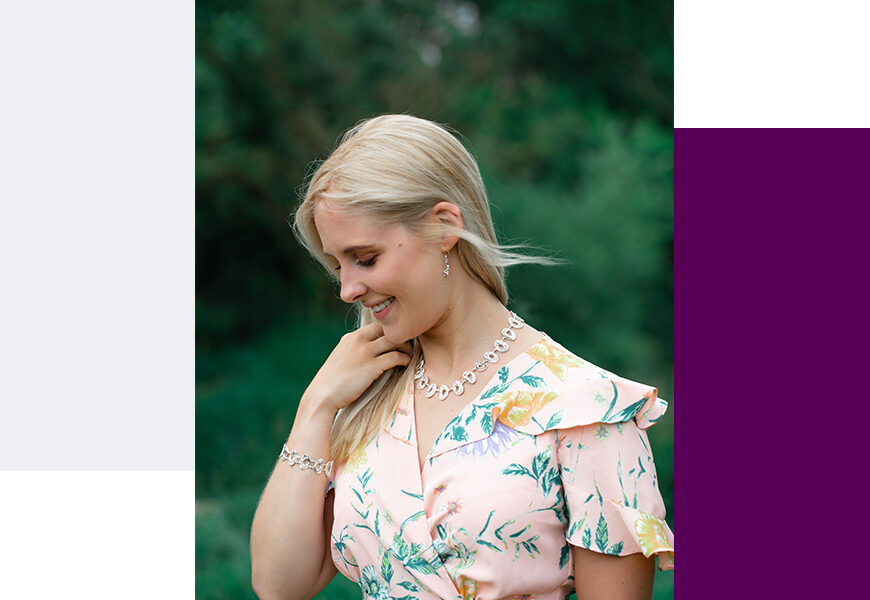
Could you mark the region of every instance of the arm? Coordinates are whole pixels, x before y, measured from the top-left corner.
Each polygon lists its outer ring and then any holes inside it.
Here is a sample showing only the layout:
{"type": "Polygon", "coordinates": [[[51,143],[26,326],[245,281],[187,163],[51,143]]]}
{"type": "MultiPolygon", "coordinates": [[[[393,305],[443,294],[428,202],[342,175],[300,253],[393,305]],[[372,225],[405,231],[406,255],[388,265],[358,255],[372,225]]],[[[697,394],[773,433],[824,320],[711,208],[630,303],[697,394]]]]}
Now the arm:
{"type": "MultiPolygon", "coordinates": [[[[327,546],[332,525],[332,506],[334,492],[325,500],[328,479],[323,474],[318,475],[312,470],[304,471],[280,461],[275,467],[264,491],[254,517],[251,533],[252,586],[260,600],[290,600],[310,598],[326,586],[336,572],[327,546]]],[[[328,457],[332,415],[327,411],[318,412],[311,407],[317,403],[303,396],[293,427],[286,443],[289,448],[316,458],[328,457]]]]}
{"type": "Polygon", "coordinates": [[[574,565],[574,575],[578,600],[650,600],[652,596],[655,567],[655,557],[647,558],[638,553],[624,556],[615,556],[604,554],[578,547],[572,546],[574,565]]]}
{"type": "MultiPolygon", "coordinates": [[[[307,600],[324,588],[336,573],[329,548],[329,540],[332,528],[334,492],[325,500],[328,478],[311,470],[303,470],[283,462],[277,462],[255,513],[251,534],[252,586],[260,600],[307,600]]],[[[329,459],[331,430],[334,417],[339,410],[357,399],[374,380],[388,369],[409,364],[411,347],[408,343],[395,344],[384,338],[382,324],[374,323],[345,335],[322,366],[301,399],[293,427],[286,443],[289,449],[316,458],[329,459]]]]}

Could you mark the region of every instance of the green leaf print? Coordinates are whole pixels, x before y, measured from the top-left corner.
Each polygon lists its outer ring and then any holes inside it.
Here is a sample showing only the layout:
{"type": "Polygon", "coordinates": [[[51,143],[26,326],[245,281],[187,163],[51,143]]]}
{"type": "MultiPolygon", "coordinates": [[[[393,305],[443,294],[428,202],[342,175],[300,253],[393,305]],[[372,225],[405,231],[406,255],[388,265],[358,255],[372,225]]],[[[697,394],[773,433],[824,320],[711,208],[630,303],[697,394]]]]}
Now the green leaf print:
{"type": "Polygon", "coordinates": [[[421,510],[405,519],[401,525],[399,531],[399,535],[401,535],[406,525],[417,520],[425,515],[425,511],[421,510]]]}
{"type": "Polygon", "coordinates": [[[477,542],[478,544],[498,552],[503,552],[503,550],[490,542],[482,539],[478,539],[477,542]]]}
{"type": "Polygon", "coordinates": [[[613,545],[607,550],[607,554],[615,555],[617,556],[622,552],[623,546],[623,542],[619,542],[619,543],[613,545]]]}
{"type": "Polygon", "coordinates": [[[540,484],[543,492],[545,496],[549,496],[551,490],[554,484],[559,481],[560,477],[556,468],[551,467],[544,475],[540,480],[540,484]]]}
{"type": "Polygon", "coordinates": [[[621,457],[621,453],[619,453],[618,456],[617,472],[618,480],[623,497],[624,505],[627,506],[631,506],[624,488],[622,476],[621,457]]]}
{"type": "Polygon", "coordinates": [[[389,583],[391,579],[393,574],[393,570],[389,558],[390,553],[388,548],[383,554],[381,564],[381,574],[384,580],[389,583]]]}
{"type": "Polygon", "coordinates": [[[569,532],[567,537],[573,537],[576,532],[580,530],[583,526],[585,522],[588,515],[588,510],[583,516],[583,518],[579,521],[575,521],[570,528],[569,532]]]}
{"type": "Polygon", "coordinates": [[[600,551],[606,553],[608,541],[608,527],[605,519],[603,515],[600,515],[596,531],[595,542],[600,551]]]}
{"type": "Polygon", "coordinates": [[[481,417],[480,424],[482,431],[488,436],[492,433],[493,429],[493,420],[491,414],[486,414],[481,417]]]}
{"type": "Polygon", "coordinates": [[[539,479],[544,472],[544,470],[550,459],[550,446],[546,446],[543,451],[536,456],[533,461],[532,470],[535,478],[539,479]]]}
{"type": "Polygon", "coordinates": [[[517,537],[526,531],[531,527],[531,523],[527,525],[522,529],[514,533],[509,535],[510,538],[514,538],[517,537]]]}
{"type": "Polygon", "coordinates": [[[456,424],[449,430],[448,437],[451,439],[458,441],[467,441],[468,438],[466,429],[460,425],[456,424]]]}
{"type": "Polygon", "coordinates": [[[410,492],[405,490],[401,490],[403,493],[411,497],[422,501],[423,499],[423,495],[410,492]]]}
{"type": "Polygon", "coordinates": [[[639,430],[637,434],[639,438],[647,453],[650,453],[650,450],[643,436],[639,430]]]}
{"type": "Polygon", "coordinates": [[[483,535],[488,527],[490,523],[495,510],[492,510],[489,515],[482,529],[479,533],[477,537],[476,543],[483,546],[488,548],[497,552],[502,552],[503,550],[490,542],[483,539],[483,535]]]}
{"type": "Polygon", "coordinates": [[[534,478],[534,474],[525,467],[517,463],[513,463],[502,471],[502,474],[507,475],[526,475],[534,478]]]}
{"type": "Polygon", "coordinates": [[[485,391],[481,397],[481,401],[489,398],[504,391],[507,387],[507,385],[503,383],[497,384],[485,391]]]}
{"type": "Polygon", "coordinates": [[[641,462],[641,458],[639,456],[638,459],[638,463],[639,469],[637,477],[638,480],[646,471],[641,462]]]}
{"type": "Polygon", "coordinates": [[[567,542],[563,547],[560,554],[559,567],[560,571],[568,562],[570,554],[570,546],[567,542]]]}
{"type": "Polygon", "coordinates": [[[503,366],[503,367],[499,369],[498,374],[500,382],[503,384],[507,381],[509,374],[509,370],[507,366],[503,366]]]}
{"type": "Polygon", "coordinates": [[[498,528],[494,532],[494,534],[498,540],[500,540],[504,545],[506,550],[508,548],[508,544],[502,535],[502,530],[508,526],[513,524],[516,522],[512,519],[503,524],[498,528]]]}
{"type": "MultiPolygon", "coordinates": [[[[367,520],[370,512],[367,508],[365,512],[363,512],[355,506],[352,505],[353,510],[365,521],[367,520]]],[[[364,528],[374,532],[369,525],[365,524],[355,524],[356,527],[364,528]]]]}
{"type": "Polygon", "coordinates": [[[426,574],[434,573],[436,570],[426,559],[422,557],[423,547],[417,543],[412,543],[410,547],[397,532],[394,536],[391,548],[388,551],[407,568],[416,570],[426,574]]]}
{"type": "Polygon", "coordinates": [[[603,496],[600,491],[600,490],[597,485],[597,481],[594,480],[594,485],[597,497],[598,497],[599,505],[603,507],[603,496]]]}
{"type": "Polygon", "coordinates": [[[397,560],[404,562],[409,553],[409,549],[404,539],[400,535],[398,532],[394,536],[392,545],[390,550],[397,560]]]}
{"type": "Polygon", "coordinates": [[[591,548],[591,530],[587,527],[584,531],[582,537],[582,545],[587,548],[591,548]]]}
{"type": "MultiPolygon", "coordinates": [[[[344,553],[347,549],[347,544],[346,540],[353,542],[355,542],[354,538],[349,534],[345,533],[348,527],[346,524],[341,530],[339,539],[335,539],[335,535],[332,535],[333,545],[339,553],[346,566],[359,567],[356,563],[344,556],[344,553]]],[[[351,553],[351,559],[354,558],[351,553]]]]}
{"type": "Polygon", "coordinates": [[[487,519],[483,528],[478,535],[478,537],[482,536],[488,527],[495,510],[492,510],[489,514],[488,518],[487,519]]]}
{"type": "Polygon", "coordinates": [[[544,430],[549,430],[554,428],[561,422],[564,410],[565,409],[561,409],[555,413],[550,417],[544,430]]]}
{"type": "Polygon", "coordinates": [[[541,536],[536,536],[528,540],[524,541],[519,544],[516,549],[515,555],[515,559],[519,557],[520,546],[528,552],[531,558],[535,558],[534,554],[540,554],[540,550],[533,542],[541,536]]]}
{"type": "Polygon", "coordinates": [[[544,379],[538,376],[530,375],[524,375],[517,378],[521,381],[531,387],[538,388],[543,387],[546,383],[544,379]]]}
{"type": "Polygon", "coordinates": [[[410,591],[421,591],[421,589],[417,585],[412,582],[402,581],[404,582],[399,582],[398,585],[410,591]]]}
{"type": "Polygon", "coordinates": [[[618,397],[618,392],[614,382],[610,382],[613,387],[613,391],[614,395],[612,399],[611,403],[608,408],[604,415],[601,419],[602,422],[612,422],[608,418],[611,412],[614,408],[616,404],[618,397]]]}
{"type": "Polygon", "coordinates": [[[612,423],[615,422],[627,421],[636,415],[647,401],[646,397],[630,405],[612,417],[608,420],[602,419],[603,421],[612,423]]]}
{"type": "Polygon", "coordinates": [[[403,563],[407,568],[416,570],[425,574],[432,574],[436,572],[436,569],[424,558],[420,556],[411,556],[403,563]]]}

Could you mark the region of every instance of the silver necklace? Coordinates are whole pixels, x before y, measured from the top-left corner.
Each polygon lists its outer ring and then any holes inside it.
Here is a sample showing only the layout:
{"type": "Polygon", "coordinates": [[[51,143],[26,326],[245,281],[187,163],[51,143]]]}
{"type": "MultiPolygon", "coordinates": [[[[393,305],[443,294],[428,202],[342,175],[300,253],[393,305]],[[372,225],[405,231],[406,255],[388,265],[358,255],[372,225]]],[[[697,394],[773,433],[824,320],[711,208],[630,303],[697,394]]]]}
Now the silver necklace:
{"type": "Polygon", "coordinates": [[[451,387],[444,385],[439,386],[429,381],[424,368],[424,358],[421,352],[420,362],[413,379],[418,380],[417,389],[426,389],[426,397],[431,398],[437,391],[439,400],[444,401],[451,391],[457,395],[461,395],[464,391],[464,382],[468,384],[474,384],[477,379],[475,371],[482,372],[491,364],[497,363],[499,359],[498,353],[505,353],[510,348],[506,342],[515,340],[518,336],[514,330],[524,327],[524,321],[512,311],[508,323],[508,327],[501,330],[502,338],[494,342],[494,351],[484,352],[484,361],[475,362],[473,369],[462,373],[461,380],[455,380],[451,387]]]}

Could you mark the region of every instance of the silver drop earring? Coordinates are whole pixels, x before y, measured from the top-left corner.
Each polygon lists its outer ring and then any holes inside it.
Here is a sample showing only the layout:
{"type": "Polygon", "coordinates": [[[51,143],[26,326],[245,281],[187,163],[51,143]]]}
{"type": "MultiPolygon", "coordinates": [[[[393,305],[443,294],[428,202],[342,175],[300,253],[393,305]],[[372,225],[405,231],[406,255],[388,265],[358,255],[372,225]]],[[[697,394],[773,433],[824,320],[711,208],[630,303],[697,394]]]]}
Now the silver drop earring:
{"type": "Polygon", "coordinates": [[[445,278],[448,278],[449,274],[449,268],[448,257],[446,253],[444,254],[445,268],[443,272],[445,278]]]}

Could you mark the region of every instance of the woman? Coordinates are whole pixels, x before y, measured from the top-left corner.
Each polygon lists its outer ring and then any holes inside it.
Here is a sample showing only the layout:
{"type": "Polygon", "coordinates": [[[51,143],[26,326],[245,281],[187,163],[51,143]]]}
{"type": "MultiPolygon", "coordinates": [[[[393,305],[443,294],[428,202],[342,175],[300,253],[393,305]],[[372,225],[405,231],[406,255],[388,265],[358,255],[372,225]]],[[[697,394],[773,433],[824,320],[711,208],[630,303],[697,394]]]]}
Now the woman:
{"type": "Polygon", "coordinates": [[[346,133],[340,145],[313,175],[295,217],[294,230],[303,245],[340,282],[342,300],[359,309],[359,328],[343,337],[303,394],[292,430],[264,492],[253,522],[251,541],[254,590],[262,600],[312,598],[339,572],[359,583],[365,597],[419,599],[450,598],[564,598],[575,588],[583,600],[650,598],[657,553],[660,569],[672,568],[673,544],[645,431],[668,407],[653,388],[623,379],[583,360],[507,309],[504,267],[522,262],[553,263],[548,259],[520,255],[497,243],[484,187],[477,165],[456,138],[439,125],[407,115],[387,115],[364,121],[346,133]]]}

